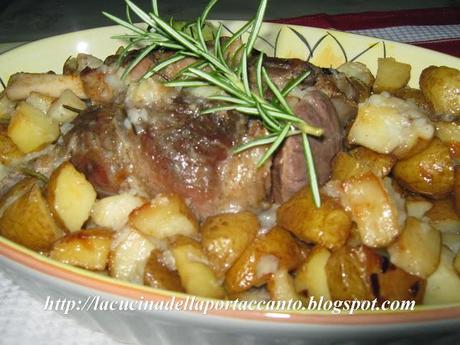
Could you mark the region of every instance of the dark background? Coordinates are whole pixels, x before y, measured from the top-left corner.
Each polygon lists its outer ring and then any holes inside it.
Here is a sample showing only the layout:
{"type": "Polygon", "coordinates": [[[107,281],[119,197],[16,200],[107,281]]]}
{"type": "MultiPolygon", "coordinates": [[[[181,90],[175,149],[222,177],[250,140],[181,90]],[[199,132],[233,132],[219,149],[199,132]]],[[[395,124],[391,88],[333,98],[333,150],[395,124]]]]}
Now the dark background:
{"type": "MultiPolygon", "coordinates": [[[[119,16],[124,14],[124,4],[122,0],[74,0],[70,1],[62,0],[18,0],[12,1],[0,0],[0,43],[29,41],[62,33],[112,24],[100,12],[105,10],[119,16]]],[[[455,6],[460,6],[460,0],[317,0],[269,0],[266,18],[269,19],[299,16],[307,14],[324,13],[330,14],[420,8],[455,6]]],[[[259,0],[220,0],[209,18],[228,19],[246,19],[255,13],[259,0]]],[[[195,18],[209,0],[158,0],[160,11],[165,16],[173,16],[178,19],[188,19],[195,18]]],[[[134,0],[137,4],[144,8],[148,8],[151,0],[134,0]]]]}

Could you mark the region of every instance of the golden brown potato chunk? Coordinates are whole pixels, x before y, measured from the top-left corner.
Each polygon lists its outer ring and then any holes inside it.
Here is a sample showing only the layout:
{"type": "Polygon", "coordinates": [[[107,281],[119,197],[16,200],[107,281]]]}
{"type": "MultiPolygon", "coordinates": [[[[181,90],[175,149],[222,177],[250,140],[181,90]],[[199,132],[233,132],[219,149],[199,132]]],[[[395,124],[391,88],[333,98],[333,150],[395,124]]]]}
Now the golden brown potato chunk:
{"type": "Polygon", "coordinates": [[[453,198],[449,197],[447,198],[433,201],[433,207],[428,210],[425,215],[429,220],[431,225],[438,230],[444,233],[450,232],[454,234],[456,233],[460,233],[460,218],[456,212],[453,198]]]}
{"type": "Polygon", "coordinates": [[[161,252],[158,250],[153,250],[150,255],[145,267],[144,276],[144,284],[154,288],[164,289],[168,290],[173,291],[185,292],[178,274],[177,271],[172,271],[162,262],[161,257],[161,252]]]}
{"type": "Polygon", "coordinates": [[[283,301],[293,301],[302,300],[302,298],[296,291],[294,284],[294,280],[286,268],[281,268],[272,275],[267,283],[267,289],[270,295],[270,300],[283,301]]]}
{"type": "Polygon", "coordinates": [[[460,166],[456,166],[455,168],[454,177],[454,196],[455,208],[457,215],[459,215],[460,217],[460,166]]]}
{"type": "Polygon", "coordinates": [[[331,297],[334,300],[348,300],[352,299],[365,300],[371,300],[375,297],[372,290],[370,274],[380,271],[380,257],[370,249],[364,246],[354,247],[345,246],[333,252],[328,259],[326,266],[326,271],[328,284],[331,297]]]}
{"type": "Polygon", "coordinates": [[[54,242],[64,234],[62,230],[57,226],[52,216],[47,203],[43,196],[38,184],[34,184],[28,192],[21,196],[9,206],[5,210],[0,220],[0,234],[5,237],[15,242],[37,251],[45,251],[49,250],[54,242]]]}
{"type": "Polygon", "coordinates": [[[437,199],[445,197],[453,190],[454,184],[454,162],[450,155],[448,147],[443,143],[439,139],[435,138],[428,147],[423,151],[406,159],[397,162],[393,170],[393,174],[399,183],[411,191],[425,195],[437,199]]]}
{"type": "Polygon", "coordinates": [[[24,155],[14,143],[8,135],[7,133],[7,129],[4,125],[0,125],[0,163],[6,165],[11,165],[15,161],[23,157],[24,155]]]}
{"type": "Polygon", "coordinates": [[[54,243],[52,249],[49,254],[51,258],[64,263],[90,270],[96,270],[101,271],[106,269],[108,262],[109,254],[112,241],[113,232],[109,229],[97,228],[82,230],[78,232],[71,233],[65,236],[54,243]]]}
{"type": "Polygon", "coordinates": [[[423,303],[427,305],[434,305],[458,303],[460,302],[460,276],[454,267],[455,253],[446,247],[444,246],[442,250],[440,263],[436,271],[427,278],[427,284],[425,293],[423,303]]]}
{"type": "Polygon", "coordinates": [[[397,61],[393,58],[389,57],[390,58],[378,58],[378,68],[376,78],[374,83],[373,88],[376,93],[379,93],[383,91],[393,92],[406,86],[410,78],[411,67],[409,64],[403,63],[397,61]]]}
{"type": "Polygon", "coordinates": [[[317,299],[322,297],[327,300],[330,300],[329,286],[328,286],[326,270],[326,265],[331,254],[330,251],[325,248],[317,245],[311,252],[306,260],[295,273],[295,285],[296,291],[306,297],[308,296],[317,299]]]}
{"type": "Polygon", "coordinates": [[[201,227],[202,241],[202,246],[210,262],[212,268],[218,277],[223,277],[225,273],[246,248],[253,241],[256,236],[260,226],[257,216],[250,212],[242,212],[238,213],[232,213],[222,214],[207,218],[201,227]]]}
{"type": "Polygon", "coordinates": [[[15,144],[23,153],[27,153],[38,150],[55,141],[59,137],[60,133],[59,124],[38,109],[23,101],[19,103],[12,115],[12,116],[8,129],[8,135],[15,144]]]}
{"type": "Polygon", "coordinates": [[[41,181],[31,177],[26,177],[21,180],[12,186],[0,199],[0,217],[6,209],[8,207],[19,198],[28,192],[35,184],[41,185],[41,181]]]}
{"type": "Polygon", "coordinates": [[[388,175],[396,162],[396,158],[391,155],[378,153],[364,147],[359,147],[347,153],[345,152],[339,152],[333,161],[332,172],[332,180],[338,180],[343,181],[352,177],[362,175],[370,171],[374,173],[377,176],[382,178],[388,175]]]}
{"type": "Polygon", "coordinates": [[[388,259],[380,256],[371,249],[364,246],[354,247],[345,246],[332,253],[326,265],[327,278],[330,292],[333,300],[349,300],[353,299],[364,300],[372,300],[376,297],[379,302],[386,300],[414,300],[418,303],[423,297],[425,281],[404,271],[389,263],[388,259]]]}
{"type": "Polygon", "coordinates": [[[71,232],[79,231],[90,215],[90,213],[96,199],[96,192],[94,188],[82,173],[78,172],[70,162],[64,162],[52,173],[48,186],[48,201],[57,220],[71,232]]]}
{"type": "Polygon", "coordinates": [[[176,235],[192,236],[198,232],[198,223],[195,216],[180,196],[175,194],[166,194],[160,193],[154,199],[133,211],[129,217],[129,224],[143,233],[156,238],[162,239],[176,235]]]}
{"type": "Polygon", "coordinates": [[[321,207],[317,208],[315,204],[309,188],[307,187],[301,190],[285,203],[280,206],[277,211],[277,221],[278,225],[288,230],[301,239],[305,241],[321,245],[329,249],[333,249],[338,248],[344,245],[350,233],[351,224],[351,219],[339,203],[332,198],[326,195],[321,195],[321,207]]]}
{"type": "Polygon", "coordinates": [[[391,243],[398,236],[402,230],[400,223],[400,219],[404,211],[398,208],[397,198],[392,196],[392,191],[397,196],[398,194],[385,185],[383,181],[372,173],[368,173],[365,175],[351,178],[342,183],[343,191],[341,198],[341,202],[351,213],[353,221],[357,224],[357,228],[360,234],[360,238],[365,245],[372,247],[384,247],[391,243]]]}
{"type": "Polygon", "coordinates": [[[434,123],[436,128],[436,136],[444,143],[449,147],[452,156],[457,162],[460,162],[460,121],[449,121],[451,122],[443,121],[438,121],[434,123]]]}
{"type": "Polygon", "coordinates": [[[408,217],[404,230],[395,243],[388,247],[388,253],[390,254],[391,262],[408,272],[419,277],[425,278],[435,271],[439,263],[442,244],[441,243],[441,236],[440,232],[430,226],[429,224],[412,217],[408,217]]]}
{"type": "Polygon", "coordinates": [[[426,284],[426,280],[410,274],[403,270],[391,264],[390,264],[386,270],[371,277],[375,292],[377,292],[379,302],[399,300],[401,301],[414,300],[417,304],[422,302],[424,296],[426,284]]]}
{"type": "Polygon", "coordinates": [[[229,293],[237,293],[248,289],[254,286],[258,286],[266,282],[272,274],[280,268],[285,268],[289,271],[298,267],[302,260],[301,251],[296,241],[289,232],[279,227],[274,227],[265,235],[256,238],[250,246],[249,245],[227,272],[225,279],[225,285],[229,293]]]}
{"type": "Polygon", "coordinates": [[[214,298],[223,298],[225,294],[225,291],[218,280],[210,267],[207,259],[199,243],[192,239],[179,234],[171,245],[171,250],[175,259],[176,267],[180,277],[181,282],[187,293],[198,296],[214,298]]]}
{"type": "Polygon", "coordinates": [[[419,82],[420,82],[420,88],[427,99],[431,102],[436,113],[441,114],[449,114],[457,116],[460,116],[460,98],[459,94],[460,86],[460,71],[457,69],[444,66],[437,67],[435,66],[430,66],[422,71],[419,82]]]}

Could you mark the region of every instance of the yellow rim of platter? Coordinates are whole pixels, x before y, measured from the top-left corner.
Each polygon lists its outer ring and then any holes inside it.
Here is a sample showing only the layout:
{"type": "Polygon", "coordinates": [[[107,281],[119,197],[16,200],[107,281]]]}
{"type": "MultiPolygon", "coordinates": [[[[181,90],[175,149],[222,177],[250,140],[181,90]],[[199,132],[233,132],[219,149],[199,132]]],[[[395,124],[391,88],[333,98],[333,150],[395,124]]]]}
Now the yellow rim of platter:
{"type": "MultiPolygon", "coordinates": [[[[284,58],[301,58],[321,67],[336,67],[347,61],[364,62],[375,75],[378,57],[394,57],[399,61],[411,64],[412,68],[409,86],[418,87],[418,77],[423,69],[431,65],[444,65],[460,69],[460,59],[444,54],[405,44],[337,31],[291,25],[264,23],[256,47],[269,55],[284,58]]],[[[59,73],[65,60],[70,56],[79,53],[87,53],[102,58],[114,53],[123,42],[110,39],[110,36],[123,33],[124,29],[118,26],[112,26],[87,30],[56,36],[30,43],[0,55],[0,77],[6,81],[10,75],[18,71],[39,72],[54,70],[59,73]]],[[[189,295],[129,283],[55,261],[4,238],[0,236],[0,254],[26,260],[28,256],[38,263],[72,273],[77,278],[73,281],[78,284],[78,277],[86,277],[102,283],[104,288],[96,287],[100,291],[118,295],[107,288],[116,286],[128,288],[138,292],[169,298],[173,297],[184,298],[189,295]]],[[[460,303],[440,306],[417,306],[414,311],[359,311],[349,317],[357,319],[350,324],[362,324],[362,317],[377,316],[404,316],[404,319],[398,318],[400,322],[422,321],[442,319],[440,313],[448,311],[446,318],[460,318],[460,303]],[[429,314],[429,317],[414,317],[418,314],[429,314]]],[[[336,315],[323,311],[284,311],[277,313],[295,316],[316,315],[328,317],[317,323],[327,323],[334,318],[344,318],[344,314],[336,315]]],[[[228,31],[235,31],[245,23],[240,21],[221,21],[228,31]]],[[[231,317],[242,316],[252,318],[248,314],[274,314],[246,311],[237,311],[231,317]]],[[[261,318],[267,321],[281,321],[266,317],[261,318]]],[[[30,263],[25,265],[34,269],[34,264],[30,263]]],[[[48,271],[48,274],[64,279],[48,271]]],[[[220,313],[215,313],[221,316],[230,316],[220,313]]],[[[376,320],[369,323],[382,323],[376,320]]],[[[197,298],[201,300],[208,300],[205,298],[197,298]]]]}

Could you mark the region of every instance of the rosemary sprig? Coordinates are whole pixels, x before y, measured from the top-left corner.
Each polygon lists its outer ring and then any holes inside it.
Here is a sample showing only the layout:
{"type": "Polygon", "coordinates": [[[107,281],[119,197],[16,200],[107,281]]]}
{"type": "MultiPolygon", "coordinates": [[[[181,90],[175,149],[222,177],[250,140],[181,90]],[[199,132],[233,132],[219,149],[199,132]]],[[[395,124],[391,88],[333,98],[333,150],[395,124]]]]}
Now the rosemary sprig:
{"type": "Polygon", "coordinates": [[[310,125],[294,114],[285,97],[310,74],[306,71],[290,82],[280,91],[269,75],[263,65],[264,54],[260,52],[255,65],[256,86],[252,89],[248,73],[248,62],[253,53],[255,43],[262,25],[267,0],[261,0],[256,16],[228,38],[222,41],[222,24],[214,34],[213,47],[209,47],[204,38],[203,31],[206,19],[217,0],[211,0],[197,20],[183,25],[181,29],[177,29],[172,18],[167,22],[159,16],[156,0],[152,0],[152,11],[147,13],[129,0],[125,0],[127,6],[128,20],[126,21],[104,12],[103,14],[113,21],[133,32],[123,37],[129,41],[128,48],[121,53],[123,59],[134,44],[141,47],[137,56],[125,68],[121,77],[125,78],[135,66],[155,48],[162,47],[176,51],[173,55],[151,68],[143,77],[148,78],[170,65],[187,57],[195,58],[196,62],[182,69],[173,80],[164,83],[171,87],[197,87],[205,85],[216,86],[226,93],[222,95],[209,96],[210,100],[218,102],[216,106],[202,111],[203,115],[215,112],[233,110],[252,116],[258,116],[270,134],[257,138],[234,149],[235,154],[260,145],[270,145],[258,162],[258,166],[263,165],[276,151],[288,136],[301,135],[302,143],[312,192],[316,205],[320,207],[320,198],[313,157],[307,135],[321,136],[324,130],[310,125]],[[132,23],[130,12],[135,14],[147,25],[147,29],[132,23]],[[236,42],[241,42],[233,56],[229,56],[229,47],[236,42]],[[245,32],[249,35],[245,44],[240,41],[245,32]],[[265,97],[266,89],[273,95],[273,100],[265,97]],[[234,63],[237,56],[240,61],[234,63]]]}

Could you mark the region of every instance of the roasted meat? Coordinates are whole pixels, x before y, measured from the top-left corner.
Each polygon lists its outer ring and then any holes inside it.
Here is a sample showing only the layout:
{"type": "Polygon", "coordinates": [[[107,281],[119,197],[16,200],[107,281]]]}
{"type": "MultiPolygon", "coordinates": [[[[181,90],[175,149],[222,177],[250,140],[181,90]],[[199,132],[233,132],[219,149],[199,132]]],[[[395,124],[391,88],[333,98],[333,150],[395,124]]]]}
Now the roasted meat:
{"type": "MultiPolygon", "coordinates": [[[[194,60],[186,59],[172,65],[153,77],[145,80],[140,77],[150,68],[172,53],[159,50],[148,56],[123,81],[114,56],[110,57],[98,68],[85,67],[80,73],[86,93],[94,104],[73,122],[73,127],[51,153],[36,162],[36,167],[43,172],[61,157],[67,157],[91,181],[100,195],[108,195],[130,190],[151,197],[160,192],[177,193],[184,197],[200,219],[217,213],[247,209],[256,211],[268,206],[272,201],[283,202],[308,182],[300,138],[290,137],[274,157],[273,164],[270,160],[261,168],[255,167],[266,148],[258,147],[236,155],[232,154],[232,147],[267,133],[260,121],[232,111],[200,116],[202,110],[215,105],[206,99],[202,93],[217,92],[211,88],[200,91],[165,87],[161,82],[173,78],[176,73],[194,60]]],[[[306,121],[325,130],[324,137],[310,139],[320,183],[326,182],[330,176],[332,158],[341,150],[344,127],[353,119],[358,95],[344,75],[330,69],[321,69],[301,60],[266,58],[263,65],[277,86],[281,88],[306,70],[310,70],[310,75],[289,95],[288,101],[295,113],[306,121]]],[[[249,71],[251,82],[255,84],[254,69],[255,58],[251,58],[249,71]]],[[[128,55],[127,60],[132,59],[134,55],[128,55]]],[[[271,94],[267,91],[266,97],[271,98],[271,94]]]]}

